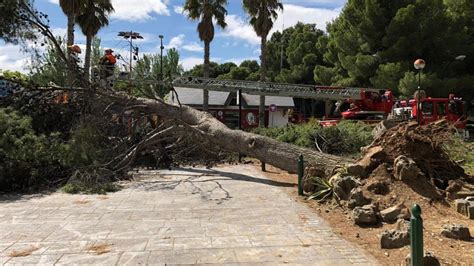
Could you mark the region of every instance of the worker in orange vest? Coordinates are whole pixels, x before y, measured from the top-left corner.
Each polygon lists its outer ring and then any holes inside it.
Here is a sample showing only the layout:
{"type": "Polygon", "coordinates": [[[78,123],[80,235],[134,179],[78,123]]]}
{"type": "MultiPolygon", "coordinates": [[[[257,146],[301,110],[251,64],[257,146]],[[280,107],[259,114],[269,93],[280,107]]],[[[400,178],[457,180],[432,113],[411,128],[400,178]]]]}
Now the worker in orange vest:
{"type": "Polygon", "coordinates": [[[113,54],[113,50],[111,49],[106,49],[105,51],[105,55],[101,58],[99,63],[102,67],[102,75],[100,75],[104,78],[106,78],[113,75],[114,73],[114,69],[116,62],[117,61],[115,56],[113,54]]]}

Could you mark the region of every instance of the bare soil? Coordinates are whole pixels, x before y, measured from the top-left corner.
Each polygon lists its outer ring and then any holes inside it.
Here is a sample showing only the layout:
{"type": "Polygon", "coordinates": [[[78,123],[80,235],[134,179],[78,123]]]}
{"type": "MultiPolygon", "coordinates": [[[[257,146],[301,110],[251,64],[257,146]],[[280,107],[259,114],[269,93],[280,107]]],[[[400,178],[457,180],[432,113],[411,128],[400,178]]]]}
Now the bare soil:
{"type": "MultiPolygon", "coordinates": [[[[472,265],[474,261],[474,241],[466,242],[443,237],[440,233],[443,225],[452,223],[466,225],[474,235],[474,221],[459,214],[451,207],[449,202],[435,201],[428,197],[423,196],[406,184],[400,181],[389,179],[390,193],[383,195],[369,194],[371,198],[383,208],[392,206],[397,203],[402,202],[407,206],[412,206],[415,202],[422,207],[422,216],[424,220],[424,245],[425,251],[430,251],[439,259],[442,265],[472,265]]],[[[379,236],[384,230],[395,229],[395,224],[388,224],[382,223],[375,226],[362,228],[354,224],[351,218],[351,211],[341,207],[334,203],[319,203],[313,200],[307,200],[297,195],[297,175],[291,174],[274,167],[267,165],[267,171],[265,175],[274,180],[295,184],[295,188],[287,188],[287,192],[296,200],[311,207],[332,226],[333,230],[343,238],[361,247],[376,258],[382,265],[400,265],[411,251],[408,246],[398,249],[381,249],[379,236]]],[[[384,176],[384,168],[372,172],[380,179],[387,180],[384,176]]],[[[259,162],[254,162],[255,167],[261,168],[259,162]]],[[[371,193],[364,189],[364,194],[371,193]]]]}

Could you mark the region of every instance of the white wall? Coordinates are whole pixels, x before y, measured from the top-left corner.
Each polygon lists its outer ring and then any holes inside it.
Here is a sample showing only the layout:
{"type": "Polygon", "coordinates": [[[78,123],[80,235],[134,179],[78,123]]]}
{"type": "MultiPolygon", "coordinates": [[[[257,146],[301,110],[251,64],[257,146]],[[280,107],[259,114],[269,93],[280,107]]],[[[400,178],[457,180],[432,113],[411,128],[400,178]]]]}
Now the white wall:
{"type": "Polygon", "coordinates": [[[288,113],[286,107],[285,109],[281,108],[278,108],[276,112],[269,112],[269,122],[268,120],[269,127],[282,127],[287,125],[288,123],[288,113]]]}

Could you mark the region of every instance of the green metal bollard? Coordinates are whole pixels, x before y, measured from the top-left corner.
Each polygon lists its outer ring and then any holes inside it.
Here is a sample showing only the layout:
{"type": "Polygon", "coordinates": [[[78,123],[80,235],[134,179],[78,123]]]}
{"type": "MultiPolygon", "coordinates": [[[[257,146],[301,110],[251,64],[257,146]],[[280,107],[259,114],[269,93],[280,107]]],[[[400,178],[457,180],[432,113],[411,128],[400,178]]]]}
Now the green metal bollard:
{"type": "Polygon", "coordinates": [[[410,233],[411,255],[411,266],[422,266],[423,264],[424,251],[423,250],[423,221],[421,217],[421,209],[418,204],[414,204],[411,210],[412,212],[411,220],[410,225],[410,233]]]}
{"type": "Polygon", "coordinates": [[[262,172],[266,172],[266,165],[262,160],[261,162],[261,170],[262,172]]]}
{"type": "Polygon", "coordinates": [[[303,186],[302,181],[303,183],[304,169],[304,159],[303,155],[300,155],[298,159],[298,194],[299,196],[303,196],[304,195],[303,186]]]}

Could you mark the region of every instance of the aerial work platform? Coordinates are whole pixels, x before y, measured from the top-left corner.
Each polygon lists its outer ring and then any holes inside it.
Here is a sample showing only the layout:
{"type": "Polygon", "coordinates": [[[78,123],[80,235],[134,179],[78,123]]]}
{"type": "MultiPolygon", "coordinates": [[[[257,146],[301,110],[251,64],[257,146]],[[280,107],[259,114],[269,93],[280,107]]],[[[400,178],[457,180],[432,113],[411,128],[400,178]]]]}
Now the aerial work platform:
{"type": "Polygon", "coordinates": [[[202,89],[217,91],[236,92],[240,90],[243,93],[255,95],[278,96],[282,96],[299,98],[339,100],[350,98],[356,100],[361,99],[361,91],[371,91],[378,92],[378,90],[374,89],[347,87],[319,86],[313,85],[290,84],[266,82],[245,81],[235,80],[223,80],[210,78],[190,77],[175,77],[172,82],[173,86],[180,87],[202,89]]]}

